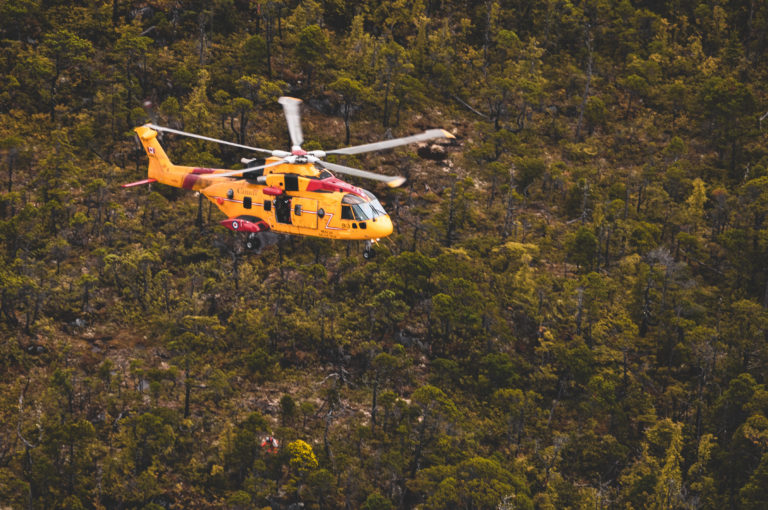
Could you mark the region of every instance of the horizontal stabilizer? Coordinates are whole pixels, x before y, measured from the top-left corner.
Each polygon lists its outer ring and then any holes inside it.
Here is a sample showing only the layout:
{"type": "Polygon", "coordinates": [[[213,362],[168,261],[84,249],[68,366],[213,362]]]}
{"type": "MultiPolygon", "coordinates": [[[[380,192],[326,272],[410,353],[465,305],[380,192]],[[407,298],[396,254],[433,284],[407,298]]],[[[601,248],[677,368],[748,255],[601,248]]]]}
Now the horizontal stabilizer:
{"type": "Polygon", "coordinates": [[[126,188],[138,186],[152,183],[157,182],[157,180],[153,178],[143,180],[125,184],[122,185],[123,188],[126,188]]]}

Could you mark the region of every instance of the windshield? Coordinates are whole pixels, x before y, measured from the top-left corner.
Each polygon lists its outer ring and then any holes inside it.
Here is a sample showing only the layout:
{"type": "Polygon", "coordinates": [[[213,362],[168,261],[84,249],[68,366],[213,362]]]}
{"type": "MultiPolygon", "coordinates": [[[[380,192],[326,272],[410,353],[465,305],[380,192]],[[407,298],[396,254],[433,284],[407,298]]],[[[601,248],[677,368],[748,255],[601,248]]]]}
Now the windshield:
{"type": "Polygon", "coordinates": [[[350,194],[345,195],[342,200],[342,204],[349,204],[354,212],[355,219],[359,221],[367,220],[386,215],[386,212],[378,200],[370,193],[366,191],[365,193],[370,201],[366,202],[363,198],[350,194]]]}
{"type": "Polygon", "coordinates": [[[369,204],[376,214],[375,218],[376,217],[387,214],[383,207],[378,200],[374,198],[369,204]]]}
{"type": "Polygon", "coordinates": [[[374,213],[372,209],[369,204],[365,203],[361,204],[355,205],[352,206],[355,216],[357,220],[366,220],[374,218],[374,213]]]}

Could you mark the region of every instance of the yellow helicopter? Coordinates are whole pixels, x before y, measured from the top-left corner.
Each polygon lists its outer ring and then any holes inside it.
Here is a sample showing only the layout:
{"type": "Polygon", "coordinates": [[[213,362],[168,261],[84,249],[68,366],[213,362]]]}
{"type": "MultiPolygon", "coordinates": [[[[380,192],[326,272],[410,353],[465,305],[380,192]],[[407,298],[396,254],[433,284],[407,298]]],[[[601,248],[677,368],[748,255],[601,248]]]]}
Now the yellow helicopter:
{"type": "Polygon", "coordinates": [[[122,185],[128,187],[156,182],[202,193],[228,217],[220,223],[231,230],[247,234],[245,245],[248,249],[257,250],[275,242],[276,236],[269,233],[312,236],[337,239],[366,241],[362,256],[369,258],[373,255],[372,243],[393,233],[392,221],[376,197],[370,192],[335,177],[332,172],[385,182],[389,187],[397,187],[405,181],[404,177],[384,175],[323,161],[326,155],[350,155],[385,149],[438,138],[455,138],[443,129],[433,129],[411,136],[327,151],[318,150],[306,151],[301,148],[303,140],[300,118],[301,99],[282,97],[278,100],[284,109],[292,145],[291,151],[260,149],[152,124],[136,127],[135,131],[149,158],[148,179],[122,185]],[[268,154],[267,159],[243,159],[246,169],[230,170],[180,166],[172,163],[157,139],[158,132],[166,132],[268,154]]]}

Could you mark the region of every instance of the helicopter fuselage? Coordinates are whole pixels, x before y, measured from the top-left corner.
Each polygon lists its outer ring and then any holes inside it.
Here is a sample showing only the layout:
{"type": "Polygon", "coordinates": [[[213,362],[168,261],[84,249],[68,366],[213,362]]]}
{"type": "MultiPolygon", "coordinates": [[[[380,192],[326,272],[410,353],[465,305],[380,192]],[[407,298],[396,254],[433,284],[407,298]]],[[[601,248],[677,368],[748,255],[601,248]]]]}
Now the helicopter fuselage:
{"type": "Polygon", "coordinates": [[[140,183],[157,182],[201,193],[214,203],[227,217],[221,224],[234,231],[256,232],[268,229],[278,233],[350,240],[377,240],[392,234],[392,221],[374,195],[335,177],[329,172],[313,163],[279,163],[281,158],[271,157],[265,160],[270,167],[252,171],[244,169],[241,175],[233,176],[231,170],[179,166],[172,164],[157,140],[157,132],[143,125],[136,130],[149,158],[149,179],[140,183]]]}
{"type": "MultiPolygon", "coordinates": [[[[310,177],[295,172],[303,169],[289,168],[291,172],[280,173],[281,165],[267,170],[273,170],[266,176],[266,184],[256,183],[254,179],[240,179],[235,181],[225,178],[199,190],[229,218],[252,216],[265,221],[274,232],[286,234],[316,236],[335,239],[366,240],[385,238],[392,233],[392,221],[372,194],[333,177],[310,177]]],[[[293,167],[299,165],[283,165],[293,167]]]]}

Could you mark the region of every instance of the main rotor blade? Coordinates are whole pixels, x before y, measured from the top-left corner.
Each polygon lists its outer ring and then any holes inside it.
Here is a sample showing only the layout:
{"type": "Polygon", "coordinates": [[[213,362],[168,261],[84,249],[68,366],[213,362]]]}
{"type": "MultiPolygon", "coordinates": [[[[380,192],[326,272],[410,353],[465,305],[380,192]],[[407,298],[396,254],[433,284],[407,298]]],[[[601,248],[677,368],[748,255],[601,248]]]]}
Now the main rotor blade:
{"type": "Polygon", "coordinates": [[[303,137],[301,125],[300,109],[301,99],[283,96],[279,98],[278,102],[283,105],[283,107],[293,147],[300,147],[303,142],[303,137]]]}
{"type": "Polygon", "coordinates": [[[254,151],[258,151],[270,154],[270,155],[274,152],[271,150],[264,149],[247,146],[222,140],[186,132],[153,124],[147,124],[146,126],[157,131],[162,131],[199,139],[212,142],[254,151]]]}
{"type": "Polygon", "coordinates": [[[389,176],[353,168],[337,164],[324,161],[318,161],[319,164],[335,172],[362,178],[376,180],[384,182],[390,187],[397,187],[401,185],[405,182],[405,178],[401,176],[389,176]]]}
{"type": "Polygon", "coordinates": [[[386,149],[417,142],[440,138],[454,138],[453,134],[441,129],[432,129],[419,134],[390,140],[333,150],[325,151],[326,154],[344,154],[348,155],[386,149]]]}
{"type": "Polygon", "coordinates": [[[202,174],[199,176],[202,178],[213,178],[224,177],[241,176],[246,173],[256,170],[263,169],[270,167],[280,165],[286,162],[282,159],[281,160],[263,165],[254,167],[249,167],[244,169],[238,170],[234,170],[222,173],[202,174]]]}

